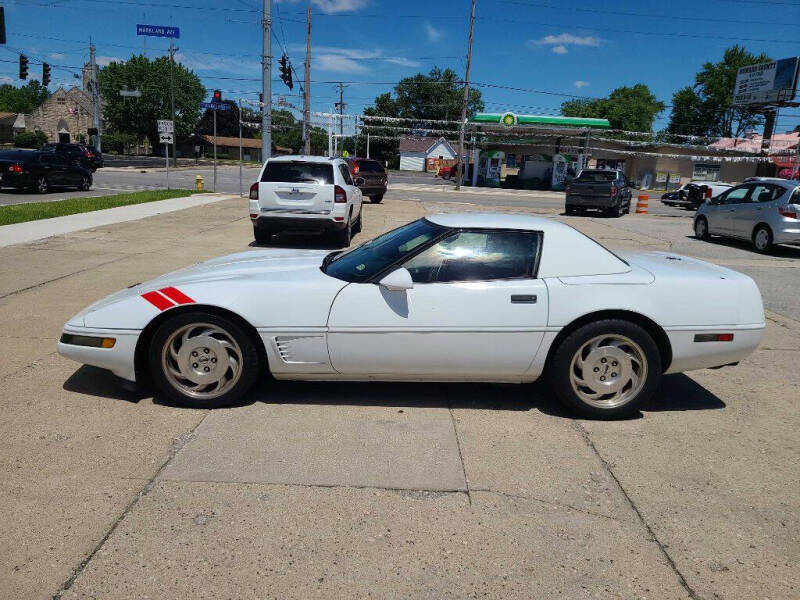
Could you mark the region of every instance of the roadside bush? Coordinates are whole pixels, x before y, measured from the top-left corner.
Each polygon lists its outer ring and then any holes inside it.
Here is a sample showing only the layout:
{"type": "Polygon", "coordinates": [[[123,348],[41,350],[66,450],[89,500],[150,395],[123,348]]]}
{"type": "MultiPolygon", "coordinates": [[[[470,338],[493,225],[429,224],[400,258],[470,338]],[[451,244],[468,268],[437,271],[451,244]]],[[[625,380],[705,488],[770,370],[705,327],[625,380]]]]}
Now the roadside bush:
{"type": "Polygon", "coordinates": [[[14,143],[15,147],[22,148],[40,149],[48,141],[45,133],[40,131],[35,131],[33,132],[24,132],[18,133],[14,139],[14,143]]]}
{"type": "Polygon", "coordinates": [[[131,147],[135,147],[137,144],[137,140],[135,136],[127,133],[107,133],[101,136],[102,147],[104,152],[112,152],[118,154],[126,154],[131,147]]]}

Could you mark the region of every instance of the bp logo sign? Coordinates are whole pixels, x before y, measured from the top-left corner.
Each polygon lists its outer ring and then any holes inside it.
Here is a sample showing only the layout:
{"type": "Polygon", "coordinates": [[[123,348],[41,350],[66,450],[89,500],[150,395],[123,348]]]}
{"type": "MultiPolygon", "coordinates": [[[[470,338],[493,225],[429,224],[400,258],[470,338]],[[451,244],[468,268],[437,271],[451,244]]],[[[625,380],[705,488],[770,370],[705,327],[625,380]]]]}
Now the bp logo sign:
{"type": "Polygon", "coordinates": [[[500,121],[502,125],[507,126],[513,126],[517,124],[517,119],[516,115],[510,112],[502,114],[500,121]]]}

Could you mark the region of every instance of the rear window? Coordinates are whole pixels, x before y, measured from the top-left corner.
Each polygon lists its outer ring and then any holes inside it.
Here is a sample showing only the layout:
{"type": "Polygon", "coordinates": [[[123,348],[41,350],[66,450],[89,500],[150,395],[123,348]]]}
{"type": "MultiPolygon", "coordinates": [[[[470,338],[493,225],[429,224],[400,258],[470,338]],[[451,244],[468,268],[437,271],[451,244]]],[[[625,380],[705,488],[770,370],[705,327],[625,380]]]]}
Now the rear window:
{"type": "Polygon", "coordinates": [[[584,182],[601,183],[614,181],[617,177],[616,172],[610,171],[582,171],[576,181],[584,182]]]}
{"type": "Polygon", "coordinates": [[[268,162],[261,179],[262,182],[307,183],[316,183],[322,185],[329,184],[333,184],[334,180],[333,166],[329,163],[317,163],[298,161],[287,162],[281,161],[279,162],[268,162]]]}
{"type": "Polygon", "coordinates": [[[382,173],[384,170],[381,164],[375,161],[359,161],[358,166],[359,172],[378,172],[382,173]]]}

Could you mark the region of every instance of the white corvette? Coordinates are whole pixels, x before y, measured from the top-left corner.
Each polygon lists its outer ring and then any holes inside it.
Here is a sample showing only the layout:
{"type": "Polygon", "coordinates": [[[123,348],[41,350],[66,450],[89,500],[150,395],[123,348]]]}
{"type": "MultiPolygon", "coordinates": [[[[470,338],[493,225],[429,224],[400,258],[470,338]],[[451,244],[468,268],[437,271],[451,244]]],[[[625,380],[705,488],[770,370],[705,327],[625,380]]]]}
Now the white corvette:
{"type": "Polygon", "coordinates": [[[277,379],[530,382],[546,374],[558,396],[571,408],[586,416],[609,417],[631,412],[654,392],[662,374],[738,363],[758,346],[766,326],[760,292],[749,276],[695,259],[661,252],[613,253],[573,228],[553,220],[528,216],[468,213],[431,216],[403,226],[345,252],[271,249],[245,252],[210,260],[115,293],[73,317],[66,325],[57,350],[75,361],[106,368],[128,381],[149,382],[174,402],[205,408],[229,405],[243,398],[265,368],[277,379]]]}

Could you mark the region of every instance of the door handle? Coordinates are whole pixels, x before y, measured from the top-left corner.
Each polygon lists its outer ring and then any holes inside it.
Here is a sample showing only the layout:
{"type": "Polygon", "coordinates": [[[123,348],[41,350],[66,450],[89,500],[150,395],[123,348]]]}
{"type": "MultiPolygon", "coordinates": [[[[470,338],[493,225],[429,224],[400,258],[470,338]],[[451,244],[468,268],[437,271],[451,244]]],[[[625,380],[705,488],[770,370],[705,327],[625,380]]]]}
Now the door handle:
{"type": "Polygon", "coordinates": [[[519,294],[521,295],[511,295],[510,300],[511,298],[511,303],[520,303],[535,304],[537,301],[537,295],[525,295],[519,294]]]}

